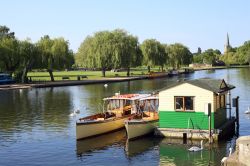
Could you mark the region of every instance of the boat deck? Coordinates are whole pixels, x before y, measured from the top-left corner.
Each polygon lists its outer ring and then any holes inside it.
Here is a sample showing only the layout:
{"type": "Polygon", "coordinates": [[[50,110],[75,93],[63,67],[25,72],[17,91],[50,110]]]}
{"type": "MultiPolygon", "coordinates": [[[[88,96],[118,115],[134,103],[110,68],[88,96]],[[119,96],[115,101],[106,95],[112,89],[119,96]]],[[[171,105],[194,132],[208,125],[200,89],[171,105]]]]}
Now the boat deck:
{"type": "MultiPolygon", "coordinates": [[[[199,139],[209,139],[209,130],[188,129],[184,129],[168,128],[156,128],[155,131],[155,135],[157,136],[170,138],[174,138],[199,139]]],[[[212,137],[214,141],[217,141],[224,138],[228,135],[230,135],[234,133],[235,131],[235,123],[236,119],[234,118],[230,118],[232,119],[228,119],[226,123],[219,128],[217,129],[213,129],[212,132],[212,137]]]]}

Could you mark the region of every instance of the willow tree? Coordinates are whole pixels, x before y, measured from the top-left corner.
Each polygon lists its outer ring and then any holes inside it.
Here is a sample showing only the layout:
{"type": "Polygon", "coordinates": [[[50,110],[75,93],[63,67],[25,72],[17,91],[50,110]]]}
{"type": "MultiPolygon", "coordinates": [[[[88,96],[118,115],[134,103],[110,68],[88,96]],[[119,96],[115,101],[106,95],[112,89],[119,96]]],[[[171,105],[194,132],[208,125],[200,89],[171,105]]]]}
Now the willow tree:
{"type": "Polygon", "coordinates": [[[0,62],[2,70],[6,71],[11,75],[18,67],[20,62],[19,49],[19,41],[14,38],[6,37],[2,37],[0,40],[0,62]]]}
{"type": "Polygon", "coordinates": [[[94,37],[94,45],[93,47],[96,58],[95,56],[96,61],[95,61],[98,68],[101,68],[103,77],[105,77],[106,70],[113,67],[113,66],[117,66],[116,62],[117,62],[113,57],[112,55],[114,54],[113,45],[112,38],[113,40],[113,34],[108,31],[100,31],[102,32],[97,32],[94,37]]]}
{"type": "Polygon", "coordinates": [[[140,56],[138,38],[134,36],[129,34],[125,31],[123,30],[117,29],[112,32],[114,34],[113,45],[113,51],[114,49],[113,55],[113,59],[114,67],[117,68],[121,67],[127,69],[127,76],[130,76],[130,68],[139,64],[140,59],[137,58],[140,56]]]}
{"type": "Polygon", "coordinates": [[[158,51],[156,62],[157,65],[161,66],[161,71],[163,72],[164,65],[166,65],[168,61],[168,59],[169,59],[167,50],[165,49],[165,45],[161,44],[162,43],[157,43],[157,47],[158,51]]]}
{"type": "Polygon", "coordinates": [[[148,66],[148,72],[150,72],[150,67],[152,66],[159,65],[162,67],[162,71],[163,69],[164,64],[166,64],[167,55],[163,46],[160,42],[154,39],[147,39],[142,43],[141,48],[143,56],[143,64],[148,66]]]}
{"type": "Polygon", "coordinates": [[[89,68],[101,68],[103,77],[105,77],[105,73],[107,69],[114,68],[126,68],[128,77],[130,74],[130,67],[134,66],[137,63],[139,55],[139,46],[137,37],[132,36],[123,30],[117,29],[113,31],[101,31],[96,33],[92,36],[88,36],[81,44],[76,55],[76,63],[77,65],[89,68]]]}
{"type": "Polygon", "coordinates": [[[56,38],[52,40],[49,36],[46,35],[39,40],[37,44],[42,57],[42,63],[49,73],[51,78],[51,81],[54,81],[53,70],[56,69],[62,69],[64,68],[66,63],[67,63],[67,57],[70,57],[69,54],[72,54],[68,47],[69,43],[62,38],[56,38]]]}
{"type": "Polygon", "coordinates": [[[24,41],[20,41],[19,46],[19,52],[20,60],[19,69],[16,74],[18,76],[16,77],[21,77],[21,81],[22,83],[26,83],[27,81],[27,74],[29,70],[31,70],[35,63],[37,61],[41,58],[37,57],[39,56],[39,54],[37,46],[29,41],[30,40],[26,40],[24,41]]]}
{"type": "Polygon", "coordinates": [[[95,68],[96,66],[96,61],[94,51],[94,38],[90,36],[87,36],[83,42],[81,44],[76,54],[75,59],[75,64],[78,66],[86,68],[95,68]]]}
{"type": "Polygon", "coordinates": [[[175,44],[168,45],[166,49],[168,53],[169,57],[169,62],[173,69],[180,68],[181,65],[187,65],[191,63],[192,61],[192,54],[187,47],[179,43],[175,43],[175,44]]]}

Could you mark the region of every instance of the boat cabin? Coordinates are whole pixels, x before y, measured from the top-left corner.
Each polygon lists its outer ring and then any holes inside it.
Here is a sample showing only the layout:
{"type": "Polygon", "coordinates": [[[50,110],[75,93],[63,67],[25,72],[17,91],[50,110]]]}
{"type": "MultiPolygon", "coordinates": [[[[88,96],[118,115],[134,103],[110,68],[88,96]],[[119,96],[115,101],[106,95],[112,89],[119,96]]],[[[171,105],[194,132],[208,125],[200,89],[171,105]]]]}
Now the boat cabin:
{"type": "Polygon", "coordinates": [[[125,115],[132,114],[136,114],[144,111],[151,112],[158,110],[158,96],[150,94],[115,94],[117,95],[110,97],[102,99],[104,100],[104,112],[111,112],[115,113],[117,117],[121,117],[125,115]]]}
{"type": "Polygon", "coordinates": [[[227,120],[227,105],[228,92],[235,87],[226,83],[222,78],[222,80],[214,79],[204,78],[202,79],[190,80],[176,83],[171,85],[159,92],[159,128],[176,129],[186,129],[209,130],[209,119],[208,115],[211,114],[211,129],[217,129],[221,127],[227,120]]]}

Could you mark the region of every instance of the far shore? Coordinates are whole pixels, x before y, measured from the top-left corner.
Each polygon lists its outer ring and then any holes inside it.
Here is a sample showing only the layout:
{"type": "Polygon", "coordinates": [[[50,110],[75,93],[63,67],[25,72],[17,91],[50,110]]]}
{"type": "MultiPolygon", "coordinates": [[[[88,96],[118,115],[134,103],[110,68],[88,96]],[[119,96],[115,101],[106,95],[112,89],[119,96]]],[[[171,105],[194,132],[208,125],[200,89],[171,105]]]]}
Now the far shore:
{"type": "MultiPolygon", "coordinates": [[[[125,75],[124,73],[126,72],[121,73],[117,72],[122,76],[120,76],[116,74],[116,76],[101,77],[99,76],[91,78],[86,77],[86,78],[79,80],[57,80],[53,82],[46,80],[48,81],[36,81],[31,83],[25,84],[10,84],[0,85],[0,91],[3,90],[27,89],[30,88],[42,88],[51,87],[70,86],[82,85],[93,84],[106,84],[116,82],[132,81],[136,80],[149,79],[154,79],[159,78],[168,77],[168,72],[153,72],[155,73],[159,73],[154,75],[146,74],[133,76],[127,77],[123,75],[125,75]]],[[[229,66],[231,67],[223,66],[218,66],[216,67],[196,68],[192,69],[195,71],[204,70],[216,70],[220,69],[237,68],[249,68],[250,66],[229,66]]],[[[181,74],[185,74],[182,72],[178,73],[181,74]]],[[[74,77],[71,75],[69,75],[69,77],[74,77]]],[[[61,78],[64,75],[60,75],[61,78]]],[[[46,76],[42,76],[40,77],[44,77],[46,76]]],[[[102,73],[99,71],[98,71],[98,72],[102,73]]],[[[130,72],[133,73],[133,71],[130,72]]]]}

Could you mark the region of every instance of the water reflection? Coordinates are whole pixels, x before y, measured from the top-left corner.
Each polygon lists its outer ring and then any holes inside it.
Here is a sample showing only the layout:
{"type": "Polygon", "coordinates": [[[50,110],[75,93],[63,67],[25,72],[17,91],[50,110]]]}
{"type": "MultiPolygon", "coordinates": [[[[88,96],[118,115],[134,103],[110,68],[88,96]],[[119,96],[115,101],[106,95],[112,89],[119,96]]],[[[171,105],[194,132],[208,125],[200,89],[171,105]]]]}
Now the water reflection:
{"type": "Polygon", "coordinates": [[[220,145],[216,143],[211,145],[207,142],[205,142],[203,151],[193,152],[189,152],[188,149],[192,146],[200,146],[200,140],[188,141],[187,144],[183,144],[183,140],[181,139],[163,139],[160,144],[160,164],[163,165],[183,165],[184,162],[186,166],[187,165],[216,165],[220,164],[220,160],[224,157],[224,155],[226,152],[226,148],[225,146],[221,148],[218,146],[220,145]],[[219,151],[218,148],[220,148],[221,149],[219,151]]]}
{"type": "Polygon", "coordinates": [[[145,152],[145,151],[152,150],[152,148],[153,148],[158,145],[161,140],[161,138],[157,138],[150,136],[146,136],[148,137],[141,138],[134,140],[127,140],[126,142],[125,151],[127,156],[129,157],[133,157],[139,154],[141,154],[145,152]]]}
{"type": "Polygon", "coordinates": [[[240,135],[249,135],[250,117],[244,113],[248,106],[250,106],[250,68],[232,69],[216,70],[212,72],[199,71],[189,75],[182,75],[178,77],[166,78],[147,80],[141,80],[126,82],[110,83],[106,89],[102,84],[62,87],[26,90],[0,91],[0,165],[14,165],[17,163],[25,163],[29,166],[31,161],[38,165],[58,165],[62,163],[66,165],[117,165],[117,163],[121,165],[216,165],[220,165],[220,159],[228,154],[229,147],[234,145],[235,138],[229,141],[221,142],[210,147],[206,143],[203,152],[191,153],[186,150],[191,146],[201,144],[198,142],[188,142],[184,145],[183,141],[169,140],[165,139],[160,141],[147,137],[126,143],[125,131],[121,131],[82,141],[76,142],[75,137],[75,120],[80,116],[85,116],[99,112],[101,110],[99,105],[104,97],[110,96],[117,92],[126,93],[149,93],[161,89],[174,82],[185,79],[194,79],[206,77],[224,79],[237,87],[232,92],[232,97],[240,96],[240,135]],[[77,108],[82,112],[77,117],[69,117],[69,114],[77,108]],[[14,156],[11,161],[10,163],[10,156],[14,156]]]}
{"type": "Polygon", "coordinates": [[[114,144],[118,144],[121,146],[123,146],[125,142],[126,138],[126,134],[125,130],[120,130],[118,131],[102,135],[95,137],[82,140],[78,140],[76,143],[77,155],[80,156],[84,155],[85,153],[89,153],[98,150],[102,150],[109,146],[114,144]]]}
{"type": "MultiPolygon", "coordinates": [[[[71,104],[71,97],[69,91],[65,90],[55,89],[51,88],[43,91],[37,89],[33,90],[20,90],[6,91],[0,92],[0,100],[1,98],[0,106],[0,139],[6,140],[9,139],[20,139],[21,135],[17,133],[30,133],[36,130],[45,131],[64,131],[67,126],[69,122],[69,117],[65,115],[69,115],[71,104]]],[[[3,141],[0,142],[4,143],[3,141]]]]}

